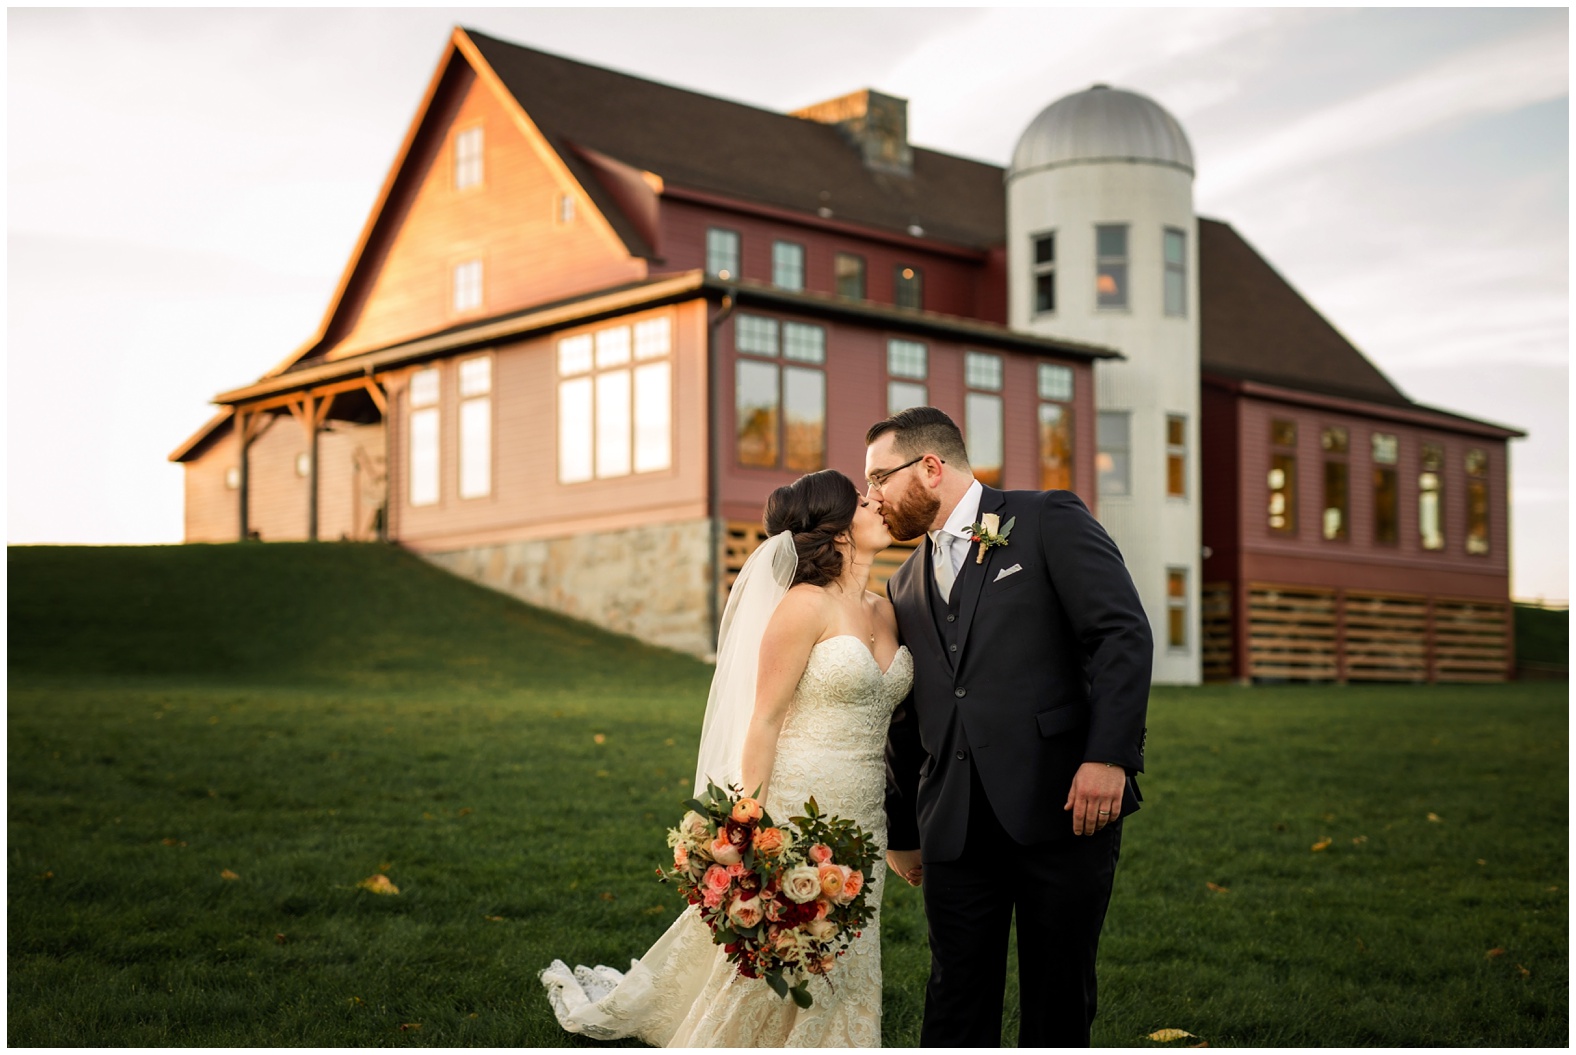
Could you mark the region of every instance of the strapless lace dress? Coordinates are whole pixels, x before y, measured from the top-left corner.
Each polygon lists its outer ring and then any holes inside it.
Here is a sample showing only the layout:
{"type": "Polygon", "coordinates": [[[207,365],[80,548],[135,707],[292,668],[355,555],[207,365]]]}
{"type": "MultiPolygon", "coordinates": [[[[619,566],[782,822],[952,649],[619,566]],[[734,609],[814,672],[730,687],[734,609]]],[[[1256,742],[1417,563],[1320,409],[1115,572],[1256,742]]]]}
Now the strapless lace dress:
{"type": "MultiPolygon", "coordinates": [[[[772,992],[764,980],[743,978],[727,960],[693,906],[687,910],[625,974],[607,966],[569,968],[559,959],[540,975],[558,1019],[566,1030],[599,1039],[636,1037],[654,1045],[692,1047],[877,1046],[881,1044],[881,974],[879,908],[887,869],[883,860],[877,863],[870,900],[877,910],[830,978],[812,980],[813,1007],[803,1010],[772,992]]],[[[812,794],[823,812],[854,820],[873,835],[883,854],[886,843],[884,751],[891,713],[908,691],[913,679],[912,658],[901,646],[885,673],[859,637],[837,636],[815,644],[781,727],[766,806],[774,819],[796,814],[812,794]]]]}

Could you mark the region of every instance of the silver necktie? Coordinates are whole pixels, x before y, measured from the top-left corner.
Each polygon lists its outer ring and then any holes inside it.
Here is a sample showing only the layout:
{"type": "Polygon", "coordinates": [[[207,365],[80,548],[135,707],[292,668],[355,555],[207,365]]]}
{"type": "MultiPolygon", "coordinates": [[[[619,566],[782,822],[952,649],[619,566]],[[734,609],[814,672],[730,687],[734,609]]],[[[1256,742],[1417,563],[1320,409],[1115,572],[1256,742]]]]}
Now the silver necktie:
{"type": "Polygon", "coordinates": [[[955,573],[951,556],[952,537],[944,532],[939,532],[934,543],[936,585],[944,602],[950,602],[950,592],[955,580],[955,573]]]}

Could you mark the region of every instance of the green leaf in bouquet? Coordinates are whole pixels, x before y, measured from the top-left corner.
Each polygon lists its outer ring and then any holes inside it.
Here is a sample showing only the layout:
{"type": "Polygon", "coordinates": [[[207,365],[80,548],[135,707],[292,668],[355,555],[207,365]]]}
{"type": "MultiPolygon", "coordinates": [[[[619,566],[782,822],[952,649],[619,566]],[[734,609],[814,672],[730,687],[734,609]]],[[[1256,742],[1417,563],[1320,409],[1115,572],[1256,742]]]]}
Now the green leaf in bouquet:
{"type": "Polygon", "coordinates": [[[771,989],[780,997],[787,998],[790,992],[787,982],[783,978],[780,970],[774,970],[766,973],[764,977],[771,989]]]}
{"type": "Polygon", "coordinates": [[[739,936],[736,931],[729,927],[722,927],[715,931],[714,939],[717,944],[729,944],[739,941],[739,936]]]}
{"type": "Polygon", "coordinates": [[[708,806],[704,804],[697,798],[690,798],[683,803],[688,809],[704,816],[708,813],[708,806]]]}
{"type": "Polygon", "coordinates": [[[807,983],[801,983],[789,991],[789,994],[792,998],[795,1004],[802,1009],[807,1009],[811,1007],[813,1003],[813,999],[809,993],[807,983]]]}

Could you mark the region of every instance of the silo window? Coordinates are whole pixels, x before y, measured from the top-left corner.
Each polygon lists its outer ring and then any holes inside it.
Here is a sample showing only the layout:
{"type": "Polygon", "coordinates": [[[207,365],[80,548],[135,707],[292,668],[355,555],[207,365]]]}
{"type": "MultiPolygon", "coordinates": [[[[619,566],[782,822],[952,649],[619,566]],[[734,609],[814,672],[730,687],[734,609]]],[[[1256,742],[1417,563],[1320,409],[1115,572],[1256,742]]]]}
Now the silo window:
{"type": "Polygon", "coordinates": [[[1096,225],[1097,269],[1096,284],[1098,308],[1113,308],[1124,309],[1128,307],[1128,225],[1096,225]]]}
{"type": "Polygon", "coordinates": [[[1100,411],[1097,417],[1097,449],[1096,462],[1098,491],[1100,495],[1123,496],[1131,494],[1130,461],[1130,417],[1127,411],[1100,411]]]}
{"type": "Polygon", "coordinates": [[[1185,232],[1167,227],[1164,231],[1164,311],[1167,316],[1186,316],[1186,253],[1185,232]]]}
{"type": "Polygon", "coordinates": [[[1056,308],[1055,255],[1055,232],[1035,236],[1032,241],[1034,280],[1035,314],[1045,314],[1054,312],[1056,308]]]}

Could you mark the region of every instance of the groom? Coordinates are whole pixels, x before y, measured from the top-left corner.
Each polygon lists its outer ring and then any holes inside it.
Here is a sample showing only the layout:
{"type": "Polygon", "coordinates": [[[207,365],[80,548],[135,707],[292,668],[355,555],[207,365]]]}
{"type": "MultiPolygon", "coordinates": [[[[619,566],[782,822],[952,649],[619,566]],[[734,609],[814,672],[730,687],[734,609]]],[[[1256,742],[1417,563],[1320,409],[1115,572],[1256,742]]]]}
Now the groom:
{"type": "Polygon", "coordinates": [[[918,406],[872,425],[866,437],[868,490],[895,539],[927,538],[887,583],[902,638],[915,659],[913,693],[894,715],[888,745],[889,865],[911,883],[923,885],[932,959],[921,1040],[923,1046],[999,1046],[1010,921],[1017,916],[1020,987],[1020,1046],[1088,1046],[1096,1005],[1095,955],[1119,852],[1122,816],[1137,810],[1153,647],[1148,621],[1116,545],[1077,497],[1069,491],[997,491],[975,481],[959,429],[942,411],[918,406]],[[984,523],[996,541],[971,541],[970,526],[984,523]]]}

